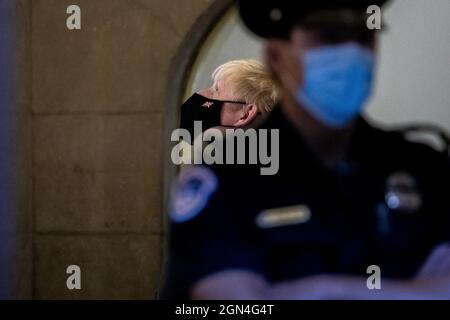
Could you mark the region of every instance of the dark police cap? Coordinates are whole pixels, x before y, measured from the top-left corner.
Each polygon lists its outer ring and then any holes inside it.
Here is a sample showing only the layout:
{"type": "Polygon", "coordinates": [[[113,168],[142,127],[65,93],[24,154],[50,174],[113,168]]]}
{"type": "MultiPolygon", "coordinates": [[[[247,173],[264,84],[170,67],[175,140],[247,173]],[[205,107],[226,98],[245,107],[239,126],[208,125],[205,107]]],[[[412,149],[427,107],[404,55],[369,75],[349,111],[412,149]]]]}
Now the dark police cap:
{"type": "Polygon", "coordinates": [[[257,1],[253,0],[238,0],[240,15],[245,25],[255,34],[264,38],[285,36],[294,24],[298,24],[312,13],[324,10],[331,10],[346,9],[361,10],[361,13],[365,14],[368,7],[372,5],[376,5],[380,7],[390,0],[261,0],[257,1]]]}

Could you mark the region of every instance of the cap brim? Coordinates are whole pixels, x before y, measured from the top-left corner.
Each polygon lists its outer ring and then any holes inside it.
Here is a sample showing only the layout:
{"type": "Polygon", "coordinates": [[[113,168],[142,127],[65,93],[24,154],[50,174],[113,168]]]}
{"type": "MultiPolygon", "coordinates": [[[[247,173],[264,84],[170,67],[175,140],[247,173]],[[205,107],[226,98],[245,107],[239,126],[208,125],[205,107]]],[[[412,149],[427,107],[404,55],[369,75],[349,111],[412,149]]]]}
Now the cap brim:
{"type": "Polygon", "coordinates": [[[276,37],[281,37],[287,35],[294,22],[299,20],[302,16],[306,16],[308,13],[322,9],[337,8],[346,8],[365,9],[371,5],[383,6],[390,0],[360,0],[356,1],[344,0],[306,0],[302,1],[286,0],[261,0],[257,2],[253,0],[238,0],[239,10],[242,20],[249,30],[255,34],[263,38],[276,37]]]}

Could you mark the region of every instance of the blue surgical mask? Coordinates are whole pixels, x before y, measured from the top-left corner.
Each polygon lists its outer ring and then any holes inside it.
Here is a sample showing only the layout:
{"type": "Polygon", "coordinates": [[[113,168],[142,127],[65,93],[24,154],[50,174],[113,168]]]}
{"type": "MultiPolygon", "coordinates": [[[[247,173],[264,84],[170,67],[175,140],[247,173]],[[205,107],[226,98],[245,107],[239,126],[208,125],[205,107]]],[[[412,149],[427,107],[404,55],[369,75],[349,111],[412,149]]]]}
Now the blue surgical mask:
{"type": "Polygon", "coordinates": [[[375,58],[373,53],[355,42],[350,42],[342,45],[330,46],[309,50],[302,58],[304,69],[304,81],[303,86],[298,88],[296,96],[297,102],[301,105],[315,118],[328,127],[337,128],[342,128],[361,113],[364,105],[371,93],[374,72],[375,58]]]}

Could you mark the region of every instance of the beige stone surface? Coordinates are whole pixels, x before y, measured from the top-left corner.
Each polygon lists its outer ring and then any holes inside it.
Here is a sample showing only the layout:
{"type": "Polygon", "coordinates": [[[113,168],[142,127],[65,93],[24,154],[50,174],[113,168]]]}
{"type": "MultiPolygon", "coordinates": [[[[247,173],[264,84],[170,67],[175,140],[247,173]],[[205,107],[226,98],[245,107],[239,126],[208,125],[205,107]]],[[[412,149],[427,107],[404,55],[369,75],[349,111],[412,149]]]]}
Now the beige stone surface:
{"type": "Polygon", "coordinates": [[[10,109],[4,118],[15,124],[11,137],[15,157],[11,172],[14,177],[15,228],[11,237],[15,245],[12,266],[13,298],[64,299],[154,299],[159,284],[162,247],[161,235],[163,191],[162,137],[168,72],[178,47],[196,19],[211,1],[203,0],[76,0],[82,11],[82,31],[69,31],[66,27],[66,8],[75,2],[68,0],[15,0],[11,12],[15,22],[13,35],[7,35],[14,52],[12,85],[10,109]],[[70,291],[65,287],[66,269],[69,264],[79,264],[82,268],[82,291],[70,291]]]}
{"type": "Polygon", "coordinates": [[[178,36],[183,37],[193,24],[195,20],[205,9],[209,5],[214,1],[212,0],[180,0],[176,1],[154,0],[136,0],[140,3],[147,7],[152,12],[155,19],[162,21],[178,35],[178,36]]]}
{"type": "Polygon", "coordinates": [[[34,123],[34,159],[35,181],[34,188],[35,198],[34,202],[36,230],[42,232],[48,231],[135,232],[144,232],[159,233],[161,229],[162,204],[161,119],[160,115],[62,116],[39,116],[34,123]]]}
{"type": "Polygon", "coordinates": [[[36,239],[35,298],[40,299],[151,299],[155,297],[160,277],[160,270],[161,240],[159,236],[147,236],[125,235],[121,236],[95,235],[38,235],[36,239]],[[69,276],[66,272],[69,265],[78,265],[81,270],[81,290],[68,290],[66,283],[69,276]]]}
{"type": "Polygon", "coordinates": [[[33,59],[33,112],[118,112],[157,111],[163,110],[162,102],[170,60],[182,38],[170,26],[168,20],[155,17],[155,11],[136,0],[81,0],[77,2],[81,9],[81,30],[68,30],[66,26],[66,8],[74,1],[64,0],[33,0],[32,4],[33,8],[33,39],[32,43],[33,59]]]}

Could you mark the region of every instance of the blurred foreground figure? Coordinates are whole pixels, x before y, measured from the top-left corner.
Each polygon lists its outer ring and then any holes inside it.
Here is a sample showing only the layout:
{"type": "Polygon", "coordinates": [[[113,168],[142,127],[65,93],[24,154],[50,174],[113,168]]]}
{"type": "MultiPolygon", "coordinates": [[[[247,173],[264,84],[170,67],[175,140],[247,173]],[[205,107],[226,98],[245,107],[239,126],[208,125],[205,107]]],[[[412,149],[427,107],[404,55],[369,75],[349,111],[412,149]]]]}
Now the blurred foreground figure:
{"type": "Polygon", "coordinates": [[[274,176],[261,176],[249,167],[224,166],[214,169],[197,166],[182,173],[173,191],[170,212],[171,225],[170,254],[164,298],[219,299],[450,299],[450,210],[449,199],[450,167],[448,157],[425,145],[409,142],[398,132],[387,132],[374,127],[360,116],[371,92],[376,64],[376,33],[366,27],[368,5],[385,5],[384,0],[352,1],[261,1],[241,0],[240,5],[242,18],[251,30],[266,39],[265,48],[267,64],[282,89],[282,101],[261,128],[280,130],[280,171],[274,176]]]}

